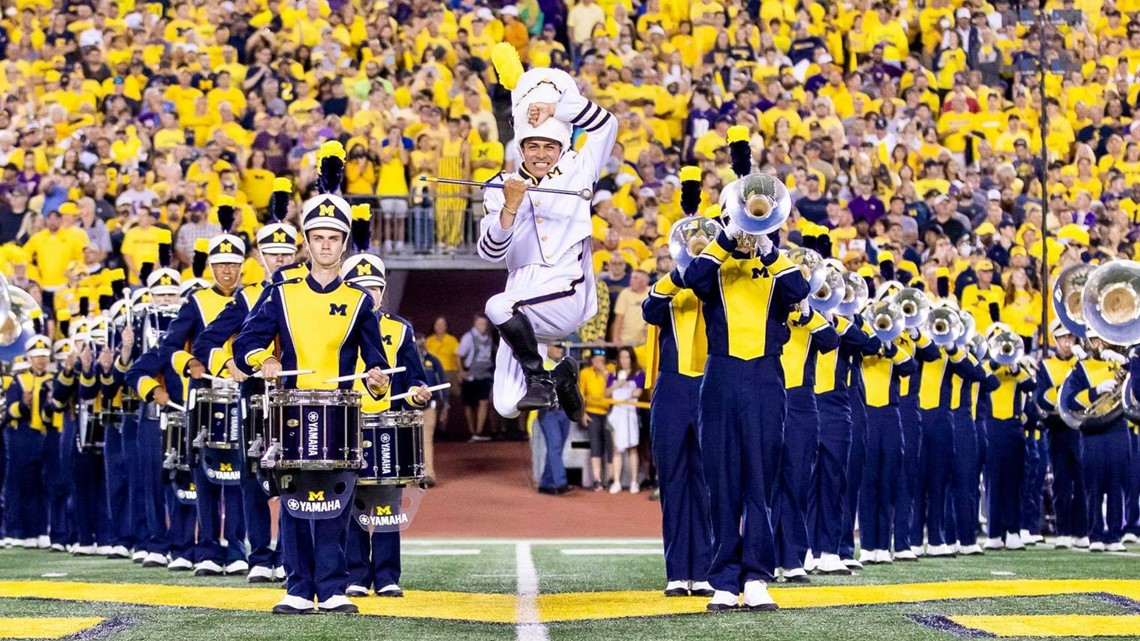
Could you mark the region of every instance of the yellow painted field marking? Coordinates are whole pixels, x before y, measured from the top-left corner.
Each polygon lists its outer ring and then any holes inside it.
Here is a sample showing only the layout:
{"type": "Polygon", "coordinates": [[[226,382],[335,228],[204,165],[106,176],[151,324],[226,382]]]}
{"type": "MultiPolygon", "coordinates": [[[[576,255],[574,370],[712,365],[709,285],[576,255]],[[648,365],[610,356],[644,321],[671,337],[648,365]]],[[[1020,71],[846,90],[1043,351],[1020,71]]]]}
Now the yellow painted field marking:
{"type": "Polygon", "coordinates": [[[28,618],[0,617],[0,639],[56,639],[76,634],[100,624],[104,619],[96,617],[82,618],[46,618],[28,618]]]}
{"type": "Polygon", "coordinates": [[[947,617],[952,621],[971,630],[979,630],[1002,637],[1140,637],[1140,616],[1084,615],[1036,615],[1032,616],[959,616],[947,617]]]}
{"type": "MultiPolygon", "coordinates": [[[[789,609],[940,601],[945,600],[1037,596],[1090,593],[1109,593],[1140,601],[1140,580],[997,580],[883,585],[823,586],[772,589],[772,595],[781,608],[789,609]]],[[[281,597],[281,589],[49,581],[0,581],[0,598],[37,598],[231,610],[268,611],[281,597]]],[[[538,606],[542,622],[573,621],[669,615],[705,612],[705,598],[666,598],[658,591],[539,594],[538,606]]],[[[354,600],[365,615],[504,623],[516,623],[517,595],[411,591],[402,599],[365,598],[354,600]]]]}

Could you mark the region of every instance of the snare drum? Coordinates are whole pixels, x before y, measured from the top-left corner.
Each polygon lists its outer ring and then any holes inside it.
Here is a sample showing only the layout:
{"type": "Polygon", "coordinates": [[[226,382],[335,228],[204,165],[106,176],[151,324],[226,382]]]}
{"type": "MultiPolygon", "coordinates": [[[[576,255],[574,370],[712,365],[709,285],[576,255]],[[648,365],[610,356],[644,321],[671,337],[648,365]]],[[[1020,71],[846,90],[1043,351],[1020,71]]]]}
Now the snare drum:
{"type": "Polygon", "coordinates": [[[104,448],[106,426],[101,413],[95,412],[90,403],[81,403],[78,408],[77,419],[76,444],[79,452],[88,453],[101,453],[104,448]]]}
{"type": "Polygon", "coordinates": [[[191,423],[197,435],[194,440],[205,447],[216,449],[236,449],[242,446],[240,403],[240,394],[236,383],[215,381],[215,388],[199,388],[192,391],[192,398],[189,410],[191,423]]]}
{"type": "Polygon", "coordinates": [[[248,417],[245,432],[247,455],[252,462],[256,463],[256,459],[260,459],[265,450],[267,442],[267,399],[264,393],[250,397],[248,408],[248,417]]]}
{"type": "Polygon", "coordinates": [[[104,410],[100,415],[105,429],[108,428],[116,429],[121,431],[126,415],[125,413],[119,410],[104,410]]]}
{"type": "Polygon", "coordinates": [[[269,445],[261,463],[266,468],[312,470],[358,469],[362,466],[360,407],[360,392],[340,389],[328,390],[308,390],[287,389],[269,391],[269,445]]]}
{"type": "Polygon", "coordinates": [[[160,424],[164,434],[164,455],[163,468],[170,470],[176,470],[189,471],[193,465],[192,454],[192,435],[188,423],[188,417],[186,412],[168,412],[162,411],[160,415],[160,424]]]}
{"type": "Polygon", "coordinates": [[[419,411],[389,412],[363,415],[363,449],[365,465],[358,480],[358,485],[402,485],[418,483],[425,478],[423,444],[423,413],[419,411]]]}

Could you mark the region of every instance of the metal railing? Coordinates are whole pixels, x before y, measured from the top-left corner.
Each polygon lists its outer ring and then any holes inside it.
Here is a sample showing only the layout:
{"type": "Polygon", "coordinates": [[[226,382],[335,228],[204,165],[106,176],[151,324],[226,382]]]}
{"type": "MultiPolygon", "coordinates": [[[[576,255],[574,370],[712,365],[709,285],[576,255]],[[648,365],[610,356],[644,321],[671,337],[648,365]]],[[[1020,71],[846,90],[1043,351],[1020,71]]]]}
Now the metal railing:
{"type": "Polygon", "coordinates": [[[437,206],[440,199],[426,195],[419,199],[411,196],[351,195],[345,198],[352,204],[368,203],[371,207],[373,222],[371,250],[382,256],[393,255],[413,256],[450,255],[475,256],[479,232],[479,218],[482,214],[482,202],[464,195],[457,197],[446,197],[451,200],[463,199],[464,204],[461,210],[444,211],[437,206]],[[385,230],[396,225],[397,217],[386,218],[383,208],[384,201],[401,201],[406,203],[403,234],[398,237],[385,237],[385,230]],[[441,216],[449,216],[453,219],[449,221],[442,220],[441,216]]]}

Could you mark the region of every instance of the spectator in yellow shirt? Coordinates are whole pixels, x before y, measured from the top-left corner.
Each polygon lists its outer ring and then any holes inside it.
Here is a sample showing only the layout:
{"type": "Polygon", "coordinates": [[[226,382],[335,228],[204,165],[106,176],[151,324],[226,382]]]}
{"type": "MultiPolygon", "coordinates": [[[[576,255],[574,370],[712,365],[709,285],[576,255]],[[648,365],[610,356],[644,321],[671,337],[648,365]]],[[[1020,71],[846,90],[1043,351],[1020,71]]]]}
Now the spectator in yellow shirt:
{"type": "MultiPolygon", "coordinates": [[[[39,283],[49,292],[62,288],[68,284],[67,272],[70,264],[84,265],[83,251],[87,240],[86,234],[81,231],[76,235],[74,228],[64,228],[60,210],[51,210],[44,217],[45,227],[31,236],[24,247],[30,261],[38,269],[40,276],[39,283]]],[[[73,208],[75,204],[65,203],[73,208]]]]}
{"type": "Polygon", "coordinates": [[[991,324],[1001,319],[1001,315],[1006,299],[1005,292],[993,284],[994,276],[994,267],[991,261],[986,258],[977,262],[974,266],[974,270],[977,276],[977,283],[968,285],[962,290],[961,299],[961,306],[973,316],[979,333],[984,334],[991,324]]]}
{"type": "MultiPolygon", "coordinates": [[[[425,349],[439,360],[444,370],[445,381],[452,383],[453,389],[458,390],[462,383],[458,353],[459,342],[457,338],[448,332],[448,321],[444,316],[438,316],[433,323],[432,333],[425,338],[425,349]]],[[[440,410],[439,424],[445,426],[450,407],[446,405],[440,410]]],[[[452,398],[458,397],[455,393],[452,398]]]]}
{"type": "Polygon", "coordinates": [[[156,261],[158,256],[158,237],[161,230],[155,226],[155,219],[152,211],[147,207],[138,207],[135,212],[136,224],[125,232],[121,248],[124,263],[128,270],[128,277],[130,285],[140,285],[139,272],[142,263],[156,261]]]}

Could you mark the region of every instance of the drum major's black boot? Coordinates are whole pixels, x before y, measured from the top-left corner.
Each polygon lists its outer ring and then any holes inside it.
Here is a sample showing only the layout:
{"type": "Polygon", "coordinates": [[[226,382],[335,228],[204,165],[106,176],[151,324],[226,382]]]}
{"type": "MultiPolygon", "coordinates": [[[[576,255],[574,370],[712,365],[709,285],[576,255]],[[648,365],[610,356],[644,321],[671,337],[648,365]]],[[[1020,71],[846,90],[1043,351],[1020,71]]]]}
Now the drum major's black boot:
{"type": "Polygon", "coordinates": [[[527,380],[527,392],[516,406],[520,412],[525,411],[547,409],[555,405],[556,395],[553,380],[550,373],[545,369],[531,322],[524,314],[517,313],[507,321],[497,326],[503,340],[510,346],[515,358],[522,368],[527,380]]]}
{"type": "Polygon", "coordinates": [[[560,360],[552,372],[559,404],[571,421],[581,424],[583,418],[584,400],[579,387],[579,366],[577,361],[571,357],[567,356],[560,360]]]}

